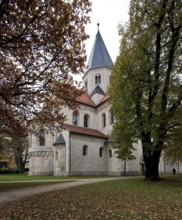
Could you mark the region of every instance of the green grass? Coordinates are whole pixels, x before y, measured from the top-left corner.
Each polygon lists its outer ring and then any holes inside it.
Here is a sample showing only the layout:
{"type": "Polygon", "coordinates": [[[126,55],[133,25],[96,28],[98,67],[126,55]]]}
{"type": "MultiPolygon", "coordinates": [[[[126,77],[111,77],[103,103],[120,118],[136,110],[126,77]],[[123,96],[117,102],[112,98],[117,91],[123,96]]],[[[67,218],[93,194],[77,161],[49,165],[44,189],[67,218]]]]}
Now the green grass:
{"type": "Polygon", "coordinates": [[[65,220],[74,219],[74,220],[81,219],[123,219],[125,220],[130,219],[135,220],[139,219],[146,220],[151,219],[166,220],[181,219],[182,213],[182,176],[176,176],[163,176],[161,181],[157,182],[147,182],[140,178],[109,181],[105,182],[86,185],[44,194],[33,196],[16,202],[10,202],[1,209],[0,214],[0,219],[67,219],[65,220]]]}
{"type": "Polygon", "coordinates": [[[9,190],[20,189],[22,188],[31,187],[43,185],[49,185],[61,183],[64,183],[74,181],[72,180],[68,180],[63,181],[57,181],[41,182],[28,182],[12,183],[0,183],[0,192],[1,192],[9,190]]]}
{"type": "MultiPolygon", "coordinates": [[[[74,176],[70,177],[52,176],[29,176],[25,173],[21,174],[0,174],[0,192],[14,189],[18,189],[27,187],[31,187],[35,186],[52,184],[63,183],[72,181],[75,179],[95,178],[99,177],[97,176],[74,176]],[[21,182],[16,182],[16,181],[20,181],[21,182]],[[41,182],[36,182],[36,181],[40,181],[41,182]],[[26,182],[29,181],[31,182],[26,182]]],[[[101,176],[104,177],[106,176],[101,176]]]]}
{"type": "Polygon", "coordinates": [[[40,180],[55,180],[64,179],[64,177],[54,176],[29,176],[25,173],[20,173],[22,174],[0,174],[0,181],[26,181],[31,180],[29,181],[40,180]]]}
{"type": "Polygon", "coordinates": [[[64,176],[29,176],[25,173],[21,174],[0,174],[0,182],[3,181],[26,181],[31,180],[29,181],[40,180],[57,180],[74,179],[78,179],[95,178],[106,178],[104,177],[110,178],[107,176],[70,176],[72,177],[64,176]]]}
{"type": "Polygon", "coordinates": [[[69,179],[65,177],[51,176],[29,176],[25,173],[21,174],[0,174],[0,192],[10,190],[23,188],[27,187],[31,187],[43,185],[49,185],[68,182],[73,181],[72,179],[69,179]],[[21,182],[16,182],[16,181],[20,181],[21,182]],[[26,182],[29,181],[31,182],[26,182]],[[36,182],[37,181],[39,182],[36,182]]]}

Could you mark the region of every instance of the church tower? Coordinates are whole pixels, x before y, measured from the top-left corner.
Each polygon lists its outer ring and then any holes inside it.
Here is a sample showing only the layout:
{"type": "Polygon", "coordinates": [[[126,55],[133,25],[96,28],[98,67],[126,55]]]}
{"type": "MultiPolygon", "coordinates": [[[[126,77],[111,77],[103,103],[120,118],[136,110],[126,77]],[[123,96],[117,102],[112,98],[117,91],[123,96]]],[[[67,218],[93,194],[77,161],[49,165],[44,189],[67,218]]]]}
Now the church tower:
{"type": "Polygon", "coordinates": [[[97,24],[98,26],[98,30],[97,32],[95,41],[92,49],[90,57],[88,62],[87,69],[83,77],[83,82],[84,86],[92,100],[96,105],[100,103],[100,102],[106,94],[107,92],[108,87],[110,83],[110,76],[111,72],[110,69],[113,64],[113,63],[106,47],[99,30],[99,24],[97,24]]]}
{"type": "Polygon", "coordinates": [[[143,164],[141,165],[140,159],[142,154],[142,148],[140,144],[135,143],[133,148],[138,149],[132,153],[138,159],[126,163],[117,157],[117,155],[112,147],[112,143],[107,141],[112,128],[114,120],[107,92],[110,83],[111,67],[113,63],[101,35],[99,29],[99,23],[98,25],[98,29],[94,43],[88,63],[87,69],[83,77],[83,82],[86,90],[81,96],[76,99],[78,106],[78,110],[73,110],[67,107],[62,108],[61,113],[67,116],[62,129],[59,134],[56,130],[53,135],[51,132],[47,134],[42,128],[39,132],[39,137],[30,134],[29,163],[29,175],[55,175],[59,176],[90,175],[115,175],[119,176],[121,172],[126,171],[132,173],[139,173],[143,164]]]}

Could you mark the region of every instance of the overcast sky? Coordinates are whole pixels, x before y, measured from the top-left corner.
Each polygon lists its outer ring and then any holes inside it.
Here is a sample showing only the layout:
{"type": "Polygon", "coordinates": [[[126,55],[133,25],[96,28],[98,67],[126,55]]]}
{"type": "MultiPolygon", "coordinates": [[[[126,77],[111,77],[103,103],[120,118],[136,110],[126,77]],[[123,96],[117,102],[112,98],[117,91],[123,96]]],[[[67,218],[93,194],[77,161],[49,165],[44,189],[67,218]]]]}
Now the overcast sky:
{"type": "Polygon", "coordinates": [[[128,13],[130,0],[92,0],[92,11],[90,15],[91,17],[91,23],[87,25],[86,29],[86,33],[91,36],[90,37],[86,42],[86,47],[87,59],[89,58],[91,51],[95,38],[97,31],[97,23],[99,22],[100,25],[99,28],[101,34],[108,50],[113,61],[114,62],[119,52],[120,38],[117,27],[119,23],[120,22],[124,22],[128,21],[129,17],[128,13]]]}

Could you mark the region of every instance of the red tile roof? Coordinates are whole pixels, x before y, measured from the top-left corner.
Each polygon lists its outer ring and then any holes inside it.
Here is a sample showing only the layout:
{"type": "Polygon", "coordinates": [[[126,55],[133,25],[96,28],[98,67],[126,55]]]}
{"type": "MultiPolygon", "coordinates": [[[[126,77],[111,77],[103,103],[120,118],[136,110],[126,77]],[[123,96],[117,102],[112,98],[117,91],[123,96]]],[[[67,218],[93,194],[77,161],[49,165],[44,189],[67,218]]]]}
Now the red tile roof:
{"type": "Polygon", "coordinates": [[[100,105],[109,99],[109,95],[108,97],[107,95],[103,97],[103,98],[98,105],[95,104],[90,97],[86,91],[85,93],[83,93],[80,97],[76,98],[76,101],[80,103],[85,104],[92,107],[96,107],[100,105]]]}
{"type": "Polygon", "coordinates": [[[103,138],[107,139],[108,137],[108,136],[97,130],[83,127],[76,126],[74,125],[64,124],[63,128],[64,128],[69,131],[74,133],[86,135],[97,137],[103,138]]]}
{"type": "Polygon", "coordinates": [[[95,103],[94,103],[90,97],[87,92],[84,92],[80,97],[76,98],[76,101],[80,103],[81,103],[94,107],[96,107],[95,103]]]}
{"type": "Polygon", "coordinates": [[[109,99],[109,96],[106,95],[106,97],[105,95],[98,105],[102,104],[103,103],[109,99]]]}

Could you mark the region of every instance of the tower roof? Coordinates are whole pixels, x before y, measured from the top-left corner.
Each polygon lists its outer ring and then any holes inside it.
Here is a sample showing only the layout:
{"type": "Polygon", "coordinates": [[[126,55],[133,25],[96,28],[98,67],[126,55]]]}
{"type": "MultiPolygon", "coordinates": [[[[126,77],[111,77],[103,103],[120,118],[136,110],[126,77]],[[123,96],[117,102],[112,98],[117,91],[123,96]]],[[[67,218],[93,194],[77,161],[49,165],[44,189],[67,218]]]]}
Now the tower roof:
{"type": "Polygon", "coordinates": [[[95,93],[105,96],[106,95],[99,85],[98,84],[90,95],[91,98],[94,94],[97,94],[95,93]]]}
{"type": "Polygon", "coordinates": [[[98,68],[105,67],[110,67],[114,64],[113,63],[107,49],[100,33],[99,28],[98,31],[96,35],[96,37],[91,53],[88,63],[88,69],[98,68]]]}
{"type": "Polygon", "coordinates": [[[60,134],[57,138],[54,144],[54,145],[65,144],[66,144],[65,140],[62,134],[60,134]]]}

